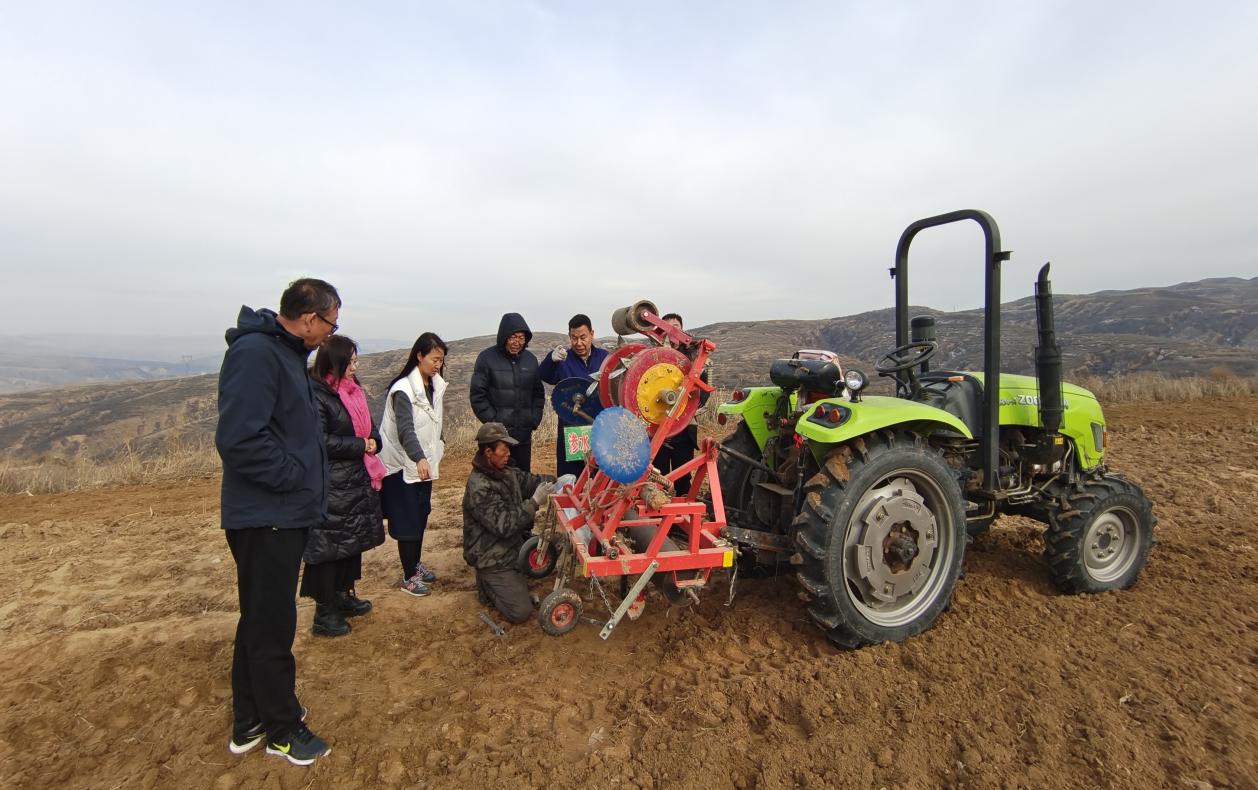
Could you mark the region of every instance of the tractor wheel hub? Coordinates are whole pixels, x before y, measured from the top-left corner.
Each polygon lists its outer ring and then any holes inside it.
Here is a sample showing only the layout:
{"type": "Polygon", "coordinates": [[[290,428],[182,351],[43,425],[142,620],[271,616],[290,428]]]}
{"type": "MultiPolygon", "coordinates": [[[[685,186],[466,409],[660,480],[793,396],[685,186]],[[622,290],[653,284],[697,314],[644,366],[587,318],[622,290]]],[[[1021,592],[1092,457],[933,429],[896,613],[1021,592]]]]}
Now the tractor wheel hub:
{"type": "Polygon", "coordinates": [[[852,549],[855,554],[855,571],[864,582],[869,596],[889,604],[922,589],[930,577],[932,559],[940,544],[936,519],[909,480],[899,477],[880,488],[869,492],[863,500],[859,518],[861,536],[852,549]]]}

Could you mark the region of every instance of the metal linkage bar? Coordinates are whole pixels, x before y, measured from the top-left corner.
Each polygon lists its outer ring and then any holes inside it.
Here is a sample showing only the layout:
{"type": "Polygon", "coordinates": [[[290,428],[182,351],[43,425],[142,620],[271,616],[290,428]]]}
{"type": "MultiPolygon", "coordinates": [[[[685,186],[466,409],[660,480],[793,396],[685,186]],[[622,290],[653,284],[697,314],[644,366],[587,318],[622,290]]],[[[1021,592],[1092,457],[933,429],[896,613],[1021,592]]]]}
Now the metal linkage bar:
{"type": "Polygon", "coordinates": [[[604,626],[600,633],[600,638],[606,640],[610,637],[613,631],[654,575],[659,566],[658,561],[653,561],[643,572],[636,582],[632,586],[611,617],[604,626]]]}

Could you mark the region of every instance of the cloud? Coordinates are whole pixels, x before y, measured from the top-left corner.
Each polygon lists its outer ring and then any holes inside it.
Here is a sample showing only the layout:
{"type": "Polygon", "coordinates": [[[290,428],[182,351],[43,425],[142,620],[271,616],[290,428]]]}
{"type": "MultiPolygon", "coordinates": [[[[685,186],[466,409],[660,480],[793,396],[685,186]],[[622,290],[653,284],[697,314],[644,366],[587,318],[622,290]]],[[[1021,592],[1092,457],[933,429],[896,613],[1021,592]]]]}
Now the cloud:
{"type": "MultiPolygon", "coordinates": [[[[1217,4],[1195,16],[1166,4],[831,4],[405,4],[176,7],[40,4],[6,10],[0,31],[0,239],[6,276],[24,295],[9,317],[31,331],[109,322],[113,331],[219,335],[241,302],[273,305],[286,281],[306,273],[329,278],[345,292],[347,333],[407,339],[428,328],[451,338],[492,332],[502,311],[521,310],[538,329],[560,329],[573,311],[598,317],[641,296],[686,315],[688,325],[744,318],[824,317],[888,306],[893,292],[886,274],[901,229],[913,219],[967,206],[991,210],[1015,254],[1005,279],[1008,298],[1028,294],[1037,263],[1052,258],[1056,290],[1067,292],[1164,284],[1213,275],[1255,275],[1257,231],[1246,215],[1258,196],[1258,108],[1245,98],[1258,77],[1258,59],[1246,37],[1258,19],[1248,3],[1217,4]]],[[[944,308],[974,306],[981,300],[977,230],[959,227],[923,236],[914,245],[913,301],[944,308]]]]}

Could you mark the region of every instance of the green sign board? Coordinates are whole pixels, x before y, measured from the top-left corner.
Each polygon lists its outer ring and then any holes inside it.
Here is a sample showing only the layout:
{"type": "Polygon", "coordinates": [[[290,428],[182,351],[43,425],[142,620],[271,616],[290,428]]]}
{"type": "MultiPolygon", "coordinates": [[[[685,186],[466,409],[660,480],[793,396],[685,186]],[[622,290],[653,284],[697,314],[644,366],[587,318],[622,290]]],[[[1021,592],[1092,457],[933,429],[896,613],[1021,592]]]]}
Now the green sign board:
{"type": "Polygon", "coordinates": [[[562,439],[565,447],[565,460],[572,461],[584,460],[590,452],[590,439],[592,426],[564,426],[562,439]]]}

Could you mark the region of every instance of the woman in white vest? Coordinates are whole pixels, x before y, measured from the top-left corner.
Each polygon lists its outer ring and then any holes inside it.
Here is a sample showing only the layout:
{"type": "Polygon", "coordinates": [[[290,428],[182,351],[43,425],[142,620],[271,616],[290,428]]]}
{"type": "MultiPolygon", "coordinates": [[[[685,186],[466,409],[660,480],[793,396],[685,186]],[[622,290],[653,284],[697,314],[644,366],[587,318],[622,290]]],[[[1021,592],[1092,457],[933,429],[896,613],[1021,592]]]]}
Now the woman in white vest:
{"type": "Polygon", "coordinates": [[[390,534],[397,542],[403,573],[399,588],[415,596],[426,596],[438,576],[421,561],[423,536],[431,510],[432,483],[439,477],[439,468],[444,449],[442,425],[443,399],[446,383],[442,375],[448,347],[435,333],[425,332],[415,342],[400,373],[392,381],[387,395],[381,427],[382,448],[378,456],[388,472],[382,483],[381,501],[390,534]]]}

